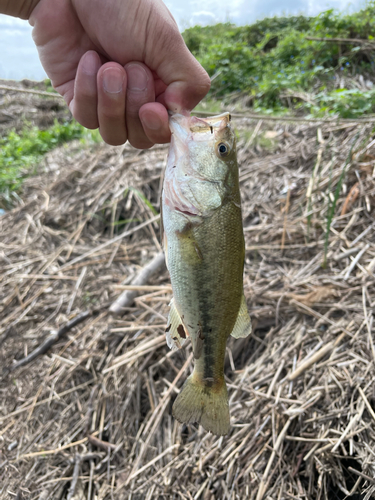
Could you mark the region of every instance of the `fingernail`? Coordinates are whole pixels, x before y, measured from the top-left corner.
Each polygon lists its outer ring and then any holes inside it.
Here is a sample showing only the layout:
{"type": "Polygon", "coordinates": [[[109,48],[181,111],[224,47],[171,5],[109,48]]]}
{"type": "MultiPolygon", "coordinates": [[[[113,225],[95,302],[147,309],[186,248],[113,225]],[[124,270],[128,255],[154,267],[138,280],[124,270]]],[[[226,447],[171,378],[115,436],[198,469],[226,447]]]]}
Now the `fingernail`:
{"type": "Polygon", "coordinates": [[[93,75],[97,73],[99,68],[98,59],[95,53],[92,53],[88,52],[83,56],[81,64],[82,69],[85,74],[89,75],[93,75]]]}
{"type": "Polygon", "coordinates": [[[143,113],[141,117],[141,120],[144,125],[148,128],[154,130],[159,130],[162,126],[161,120],[160,119],[156,114],[152,113],[143,113]]]}
{"type": "Polygon", "coordinates": [[[128,77],[127,88],[132,91],[142,91],[146,90],[148,81],[148,77],[146,72],[142,66],[135,64],[131,64],[126,67],[127,77],[128,77]]]}
{"type": "Polygon", "coordinates": [[[112,94],[121,92],[123,88],[123,83],[124,77],[123,73],[119,70],[115,68],[106,68],[103,73],[103,85],[106,92],[112,94]]]}

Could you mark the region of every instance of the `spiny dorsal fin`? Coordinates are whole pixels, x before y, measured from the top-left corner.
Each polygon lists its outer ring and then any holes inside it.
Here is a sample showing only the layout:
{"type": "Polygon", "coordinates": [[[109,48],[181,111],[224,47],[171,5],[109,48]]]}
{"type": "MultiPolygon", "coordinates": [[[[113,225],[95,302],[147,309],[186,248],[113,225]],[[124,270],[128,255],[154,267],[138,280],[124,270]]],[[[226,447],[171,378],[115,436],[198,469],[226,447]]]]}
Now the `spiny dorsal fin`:
{"type": "Polygon", "coordinates": [[[243,338],[248,336],[252,332],[251,321],[248,312],[246,302],[244,295],[243,294],[240,307],[236,321],[233,330],[231,334],[234,338],[243,338]]]}
{"type": "Polygon", "coordinates": [[[168,322],[166,330],[166,338],[168,347],[174,350],[180,349],[186,340],[187,332],[183,324],[183,322],[176,308],[174,302],[173,297],[169,305],[170,305],[170,310],[168,318],[168,322]]]}

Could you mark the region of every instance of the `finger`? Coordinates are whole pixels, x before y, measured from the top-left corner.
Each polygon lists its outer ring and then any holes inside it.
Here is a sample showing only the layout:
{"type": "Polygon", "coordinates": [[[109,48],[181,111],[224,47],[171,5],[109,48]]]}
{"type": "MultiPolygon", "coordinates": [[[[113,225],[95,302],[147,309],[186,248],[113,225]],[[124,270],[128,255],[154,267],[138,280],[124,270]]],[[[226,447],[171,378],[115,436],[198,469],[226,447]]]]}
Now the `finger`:
{"type": "Polygon", "coordinates": [[[124,68],[120,65],[114,62],[110,62],[103,65],[100,69],[97,76],[98,100],[98,117],[100,133],[105,142],[111,145],[120,145],[125,143],[127,139],[127,132],[125,122],[125,101],[127,77],[124,68]]]}
{"type": "Polygon", "coordinates": [[[157,97],[161,94],[166,90],[167,86],[159,77],[156,72],[157,71],[151,70],[152,75],[154,80],[155,96],[157,97]]]}
{"type": "Polygon", "coordinates": [[[167,87],[167,86],[161,79],[157,78],[158,79],[154,79],[155,94],[157,97],[163,93],[164,93],[167,87]]]}
{"type": "Polygon", "coordinates": [[[165,106],[157,102],[149,103],[142,106],[139,112],[140,119],[144,130],[149,140],[153,143],[162,144],[170,142],[170,132],[168,122],[168,113],[165,106]]]}
{"type": "Polygon", "coordinates": [[[142,125],[139,114],[140,109],[144,104],[155,101],[154,83],[151,71],[143,64],[138,62],[131,62],[124,67],[127,75],[126,107],[125,109],[126,123],[128,134],[128,140],[134,148],[145,149],[151,147],[154,143],[150,141],[145,132],[142,125]]]}
{"type": "Polygon", "coordinates": [[[176,112],[180,112],[184,110],[192,110],[202,99],[208,93],[211,84],[208,74],[191,53],[186,46],[178,30],[171,29],[169,32],[166,30],[157,47],[153,48],[152,53],[157,55],[154,60],[146,63],[152,67],[156,72],[158,76],[167,87],[164,92],[163,98],[169,110],[176,112]]]}
{"type": "Polygon", "coordinates": [[[69,106],[70,110],[77,121],[85,127],[91,129],[96,129],[99,125],[97,113],[97,103],[98,99],[97,86],[97,74],[101,66],[101,62],[98,54],[94,51],[87,51],[82,57],[78,65],[74,88],[74,96],[69,106]]]}
{"type": "MultiPolygon", "coordinates": [[[[210,79],[205,70],[201,67],[197,61],[195,59],[185,66],[191,67],[191,73],[187,72],[185,67],[181,72],[175,74],[175,80],[168,85],[163,95],[163,99],[168,109],[178,113],[184,110],[190,111],[205,97],[209,90],[211,85],[210,79]]],[[[188,57],[190,58],[190,52],[188,57]]]]}

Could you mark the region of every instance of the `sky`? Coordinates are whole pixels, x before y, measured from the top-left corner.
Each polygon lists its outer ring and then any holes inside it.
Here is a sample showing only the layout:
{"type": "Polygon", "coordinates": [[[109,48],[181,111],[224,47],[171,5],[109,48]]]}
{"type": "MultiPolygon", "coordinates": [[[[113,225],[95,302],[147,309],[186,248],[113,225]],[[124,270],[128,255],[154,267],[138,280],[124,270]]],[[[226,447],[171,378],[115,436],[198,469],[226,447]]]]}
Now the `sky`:
{"type": "MultiPolygon", "coordinates": [[[[334,8],[340,10],[353,10],[353,3],[358,10],[363,1],[335,0],[286,0],[282,2],[275,0],[164,0],[166,4],[178,23],[181,30],[187,27],[198,24],[205,25],[228,21],[240,25],[252,23],[267,16],[294,14],[316,15],[329,8],[334,8]]],[[[31,26],[25,21],[0,14],[0,78],[19,80],[25,78],[36,80],[44,79],[46,75],[39,61],[38,55],[31,36],[31,26]]]]}

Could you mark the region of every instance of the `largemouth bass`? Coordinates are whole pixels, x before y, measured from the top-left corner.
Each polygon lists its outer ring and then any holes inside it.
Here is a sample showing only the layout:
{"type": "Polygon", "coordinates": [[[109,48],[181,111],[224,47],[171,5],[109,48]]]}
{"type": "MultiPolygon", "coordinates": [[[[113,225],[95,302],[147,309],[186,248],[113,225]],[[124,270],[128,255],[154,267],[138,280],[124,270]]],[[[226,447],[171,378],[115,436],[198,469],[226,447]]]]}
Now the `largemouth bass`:
{"type": "Polygon", "coordinates": [[[237,338],[247,336],[251,331],[251,324],[243,292],[244,243],[236,152],[235,136],[231,126],[229,112],[218,116],[204,119],[180,114],[172,114],[170,118],[171,142],[163,186],[162,205],[163,242],[167,265],[171,278],[173,294],[166,332],[168,346],[174,350],[182,346],[188,335],[191,339],[195,364],[193,373],[186,381],[173,406],[172,413],[177,420],[183,423],[199,422],[207,431],[223,436],[229,432],[230,420],[227,389],[224,377],[224,365],[227,340],[230,334],[237,338]]]}

